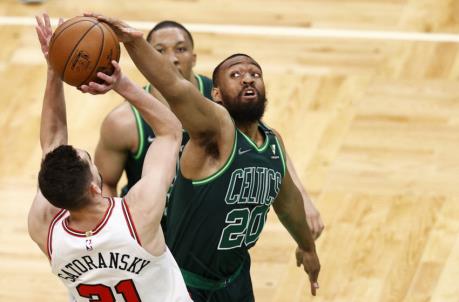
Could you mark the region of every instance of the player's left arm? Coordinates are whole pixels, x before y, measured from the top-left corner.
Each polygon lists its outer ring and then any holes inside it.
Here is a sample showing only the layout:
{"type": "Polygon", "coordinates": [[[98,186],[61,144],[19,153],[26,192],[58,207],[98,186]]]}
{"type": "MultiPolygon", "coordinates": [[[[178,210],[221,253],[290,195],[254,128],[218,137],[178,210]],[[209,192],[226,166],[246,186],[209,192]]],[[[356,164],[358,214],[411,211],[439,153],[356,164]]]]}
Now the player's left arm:
{"type": "Polygon", "coordinates": [[[321,234],[324,228],[324,225],[322,221],[320,213],[315,206],[305,189],[302,183],[288,154],[286,156],[287,166],[293,181],[295,185],[301,193],[303,200],[307,223],[312,233],[314,239],[317,239],[321,234]]]}
{"type": "MultiPolygon", "coordinates": [[[[317,281],[320,268],[320,263],[317,254],[313,236],[307,222],[304,207],[303,200],[300,192],[294,182],[290,174],[289,168],[287,167],[278,196],[273,203],[273,207],[279,219],[297,243],[299,248],[297,251],[297,264],[302,265],[309,276],[309,278],[311,285],[311,293],[315,296],[318,285],[317,281]]],[[[285,149],[282,144],[283,151],[285,149]]]]}

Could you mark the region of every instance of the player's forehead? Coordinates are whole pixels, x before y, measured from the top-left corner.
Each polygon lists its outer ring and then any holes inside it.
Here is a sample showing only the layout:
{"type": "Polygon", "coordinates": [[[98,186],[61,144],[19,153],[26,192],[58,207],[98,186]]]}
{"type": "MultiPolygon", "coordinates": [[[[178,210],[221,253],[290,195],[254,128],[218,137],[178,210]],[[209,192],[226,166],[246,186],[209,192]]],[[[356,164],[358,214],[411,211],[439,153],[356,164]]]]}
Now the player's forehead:
{"type": "Polygon", "coordinates": [[[261,69],[257,62],[253,59],[249,57],[241,55],[242,56],[236,56],[227,60],[221,67],[221,70],[229,70],[236,69],[244,67],[251,67],[261,71],[261,69]]]}
{"type": "Polygon", "coordinates": [[[175,45],[181,43],[191,43],[191,42],[184,30],[176,27],[164,27],[166,28],[161,28],[153,32],[151,38],[151,43],[154,45],[175,45]]]}

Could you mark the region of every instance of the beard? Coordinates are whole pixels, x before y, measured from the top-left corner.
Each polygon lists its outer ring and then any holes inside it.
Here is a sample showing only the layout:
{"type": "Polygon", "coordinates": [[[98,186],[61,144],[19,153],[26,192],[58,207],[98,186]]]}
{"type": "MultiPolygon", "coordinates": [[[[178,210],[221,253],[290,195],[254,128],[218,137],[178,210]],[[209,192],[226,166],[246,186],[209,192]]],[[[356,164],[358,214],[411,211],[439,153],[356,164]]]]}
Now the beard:
{"type": "Polygon", "coordinates": [[[235,97],[231,97],[227,95],[223,90],[221,92],[223,100],[224,100],[223,105],[227,110],[236,123],[246,124],[258,121],[263,117],[265,111],[267,100],[265,94],[260,92],[254,87],[249,87],[257,91],[257,97],[255,101],[248,102],[242,101],[242,98],[244,89],[235,97]]]}

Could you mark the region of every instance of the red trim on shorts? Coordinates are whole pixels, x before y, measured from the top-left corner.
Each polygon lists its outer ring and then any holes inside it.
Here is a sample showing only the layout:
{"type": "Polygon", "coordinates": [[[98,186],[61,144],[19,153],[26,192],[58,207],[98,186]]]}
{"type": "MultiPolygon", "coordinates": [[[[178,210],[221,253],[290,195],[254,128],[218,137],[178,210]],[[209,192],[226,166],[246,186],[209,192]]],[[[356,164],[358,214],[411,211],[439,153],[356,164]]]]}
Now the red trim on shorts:
{"type": "Polygon", "coordinates": [[[132,237],[137,241],[140,246],[142,246],[140,238],[136,230],[136,228],[129,210],[129,208],[127,204],[125,199],[123,197],[122,203],[121,201],[122,205],[123,213],[127,223],[127,225],[132,237]]]}
{"type": "Polygon", "coordinates": [[[111,198],[107,198],[109,201],[109,205],[102,219],[94,229],[90,231],[86,232],[80,231],[81,230],[76,230],[70,227],[68,221],[68,217],[62,221],[64,230],[71,235],[78,237],[88,237],[94,235],[95,235],[105,226],[108,221],[110,217],[115,204],[113,200],[111,198]]]}
{"type": "Polygon", "coordinates": [[[48,260],[49,259],[51,262],[52,248],[52,236],[55,224],[57,223],[57,221],[61,219],[63,215],[65,215],[67,211],[65,209],[61,209],[53,218],[48,228],[48,231],[46,243],[47,250],[46,248],[48,260]]]}

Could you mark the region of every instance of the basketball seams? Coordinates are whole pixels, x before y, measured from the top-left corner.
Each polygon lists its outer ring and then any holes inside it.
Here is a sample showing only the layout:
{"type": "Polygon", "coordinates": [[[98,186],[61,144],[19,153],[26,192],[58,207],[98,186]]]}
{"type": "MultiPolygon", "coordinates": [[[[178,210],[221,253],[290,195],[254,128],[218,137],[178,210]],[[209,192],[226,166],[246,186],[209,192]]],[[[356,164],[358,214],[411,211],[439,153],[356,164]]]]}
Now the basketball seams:
{"type": "Polygon", "coordinates": [[[86,19],[84,20],[76,20],[75,22],[68,24],[63,28],[58,31],[60,32],[54,33],[56,34],[52,36],[49,47],[51,49],[55,41],[60,37],[63,32],[71,27],[76,24],[83,22],[89,22],[95,24],[97,24],[97,22],[92,22],[94,21],[90,19],[86,19]]]}
{"type": "MultiPolygon", "coordinates": [[[[81,22],[89,22],[93,24],[97,24],[97,21],[95,21],[91,19],[87,18],[89,19],[79,20],[75,20],[75,22],[71,22],[65,26],[66,27],[60,28],[59,27],[55,30],[59,29],[59,31],[55,32],[55,36],[51,37],[51,41],[50,44],[52,44],[65,30],[74,25],[81,22]]],[[[68,20],[69,21],[72,19],[68,20]]],[[[63,23],[62,25],[64,25],[63,23]]]]}
{"type": "Polygon", "coordinates": [[[69,85],[78,87],[90,81],[94,81],[99,82],[96,74],[100,71],[109,74],[113,72],[112,60],[119,61],[121,49],[118,39],[113,31],[108,25],[93,18],[81,17],[74,17],[78,20],[69,19],[58,27],[54,32],[50,46],[49,61],[52,67],[58,72],[61,79],[69,85]],[[94,29],[95,26],[99,29],[94,29]]]}
{"type": "MultiPolygon", "coordinates": [[[[92,77],[95,70],[97,70],[98,65],[102,54],[105,47],[105,34],[103,29],[100,25],[99,26],[100,22],[97,22],[91,29],[95,26],[101,31],[102,35],[101,39],[102,43],[101,47],[99,47],[99,54],[96,63],[95,63],[93,68],[86,79],[80,83],[77,87],[78,87],[85,83],[92,77]]],[[[78,43],[79,43],[82,41],[80,40],[78,43]]],[[[86,36],[86,34],[82,37],[86,36]]],[[[73,51],[72,54],[73,56],[73,51]]]]}
{"type": "Polygon", "coordinates": [[[64,79],[65,82],[65,75],[67,68],[69,62],[80,43],[92,29],[96,26],[97,26],[98,22],[97,23],[93,23],[93,24],[82,36],[77,42],[72,50],[66,60],[62,74],[62,78],[64,79]]]}

